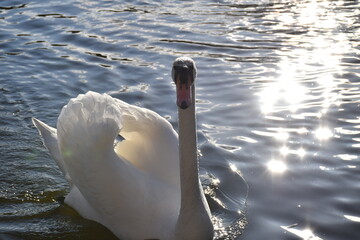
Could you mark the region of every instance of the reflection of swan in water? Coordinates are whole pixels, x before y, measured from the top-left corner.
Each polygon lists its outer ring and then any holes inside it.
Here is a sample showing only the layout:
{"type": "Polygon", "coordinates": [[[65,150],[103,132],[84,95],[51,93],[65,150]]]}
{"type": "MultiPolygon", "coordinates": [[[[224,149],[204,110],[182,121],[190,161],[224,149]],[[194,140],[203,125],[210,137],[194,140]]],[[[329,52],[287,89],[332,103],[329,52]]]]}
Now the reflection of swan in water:
{"type": "Polygon", "coordinates": [[[36,119],[32,119],[40,133],[47,148],[72,186],[71,190],[65,201],[84,217],[100,223],[107,227],[117,236],[122,239],[213,239],[213,227],[210,217],[210,211],[199,180],[198,170],[195,107],[195,87],[196,69],[194,60],[183,57],[175,60],[173,64],[172,77],[176,85],[179,120],[179,138],[168,121],[152,111],[122,102],[107,95],[90,92],[71,100],[62,110],[57,123],[57,129],[52,128],[36,119]],[[125,139],[114,146],[114,140],[119,134],[125,139]]]}

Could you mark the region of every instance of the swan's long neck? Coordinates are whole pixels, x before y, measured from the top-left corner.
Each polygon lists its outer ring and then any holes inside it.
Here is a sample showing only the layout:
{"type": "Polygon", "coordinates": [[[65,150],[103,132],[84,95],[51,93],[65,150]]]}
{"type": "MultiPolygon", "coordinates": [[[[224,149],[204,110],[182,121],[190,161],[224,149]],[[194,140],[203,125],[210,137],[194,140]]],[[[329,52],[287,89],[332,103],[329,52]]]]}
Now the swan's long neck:
{"type": "MultiPolygon", "coordinates": [[[[180,165],[181,196],[181,209],[184,210],[188,206],[199,200],[202,194],[201,187],[199,180],[197,150],[196,118],[195,113],[195,106],[194,102],[191,106],[184,110],[179,108],[178,110],[179,120],[179,143],[180,165]]],[[[195,90],[192,91],[193,98],[195,90]]]]}
{"type": "Polygon", "coordinates": [[[193,85],[192,95],[193,103],[185,110],[178,108],[179,122],[179,143],[180,165],[181,200],[181,205],[180,212],[177,224],[176,235],[177,239],[212,239],[213,228],[210,218],[210,211],[203,192],[199,178],[199,170],[197,154],[197,139],[196,128],[195,105],[195,88],[193,85]]]}

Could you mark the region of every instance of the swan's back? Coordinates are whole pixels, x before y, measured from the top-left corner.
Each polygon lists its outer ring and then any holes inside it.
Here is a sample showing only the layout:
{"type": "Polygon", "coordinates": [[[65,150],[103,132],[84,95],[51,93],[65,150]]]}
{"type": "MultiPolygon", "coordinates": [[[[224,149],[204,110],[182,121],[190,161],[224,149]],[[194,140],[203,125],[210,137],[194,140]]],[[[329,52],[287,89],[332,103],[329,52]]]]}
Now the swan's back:
{"type": "Polygon", "coordinates": [[[180,207],[178,148],[177,135],[168,122],[157,114],[151,111],[127,104],[119,100],[115,100],[108,95],[89,92],[73,99],[64,107],[58,119],[57,128],[57,140],[65,170],[74,185],[65,202],[76,209],[82,216],[99,222],[107,227],[119,237],[126,239],[140,239],[149,238],[172,239],[180,207]],[[126,139],[117,144],[114,152],[114,140],[119,133],[126,139]]]}

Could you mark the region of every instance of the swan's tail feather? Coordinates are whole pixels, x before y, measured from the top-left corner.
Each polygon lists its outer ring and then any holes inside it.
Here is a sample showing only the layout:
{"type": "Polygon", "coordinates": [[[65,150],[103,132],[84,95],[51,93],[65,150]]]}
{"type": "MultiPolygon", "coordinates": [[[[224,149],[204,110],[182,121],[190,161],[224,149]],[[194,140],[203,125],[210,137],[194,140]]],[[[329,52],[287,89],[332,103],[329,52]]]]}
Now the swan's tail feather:
{"type": "Polygon", "coordinates": [[[56,162],[60,169],[63,173],[68,181],[71,183],[71,181],[70,177],[67,172],[62,156],[59,149],[57,135],[57,130],[47,125],[41,121],[35,118],[32,118],[32,121],[35,126],[38,130],[44,145],[48,150],[51,156],[56,162]]]}
{"type": "Polygon", "coordinates": [[[101,94],[93,92],[89,92],[85,94],[81,94],[76,98],[70,100],[68,104],[64,106],[58,119],[57,126],[60,146],[64,159],[68,155],[77,152],[82,154],[86,153],[97,152],[102,148],[107,149],[113,147],[113,143],[122,126],[121,113],[113,98],[112,98],[106,94],[101,94]]]}

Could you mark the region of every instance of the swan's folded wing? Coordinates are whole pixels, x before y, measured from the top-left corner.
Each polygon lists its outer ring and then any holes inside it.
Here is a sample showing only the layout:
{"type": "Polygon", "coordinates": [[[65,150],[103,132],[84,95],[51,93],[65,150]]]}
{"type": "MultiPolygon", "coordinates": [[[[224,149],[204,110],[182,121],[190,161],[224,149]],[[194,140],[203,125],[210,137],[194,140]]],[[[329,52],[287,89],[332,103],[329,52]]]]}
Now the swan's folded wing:
{"type": "Polygon", "coordinates": [[[118,143],[115,149],[117,154],[132,163],[138,168],[156,177],[161,180],[179,187],[179,170],[178,135],[168,121],[155,112],[151,110],[128,104],[120,100],[115,99],[118,106],[121,110],[123,122],[122,128],[120,132],[121,136],[125,138],[125,140],[118,143]]]}
{"type": "Polygon", "coordinates": [[[162,239],[170,239],[154,233],[162,232],[158,229],[164,228],[164,234],[168,234],[168,224],[175,226],[180,204],[180,198],[179,189],[168,183],[160,180],[146,171],[142,171],[129,161],[115,154],[113,147],[114,139],[122,127],[123,122],[121,113],[122,109],[116,104],[114,99],[105,94],[102,95],[90,92],[72,100],[63,109],[58,119],[57,132],[59,144],[65,164],[74,184],[80,192],[73,192],[66,199],[67,203],[77,209],[83,216],[97,221],[106,226],[122,239],[143,239],[149,236],[162,239]]]}
{"type": "Polygon", "coordinates": [[[56,129],[51,127],[39,120],[35,118],[32,118],[32,121],[35,126],[38,130],[41,137],[42,137],[42,141],[44,145],[48,150],[51,156],[56,162],[60,169],[63,173],[68,181],[71,183],[71,180],[69,174],[67,173],[65,165],[61,154],[59,149],[57,135],[57,131],[56,129]]]}
{"type": "Polygon", "coordinates": [[[84,197],[83,195],[75,185],[71,188],[71,189],[68,195],[67,195],[64,202],[76,210],[79,214],[85,218],[98,222],[101,222],[101,218],[98,215],[96,211],[88,202],[84,197]]]}

